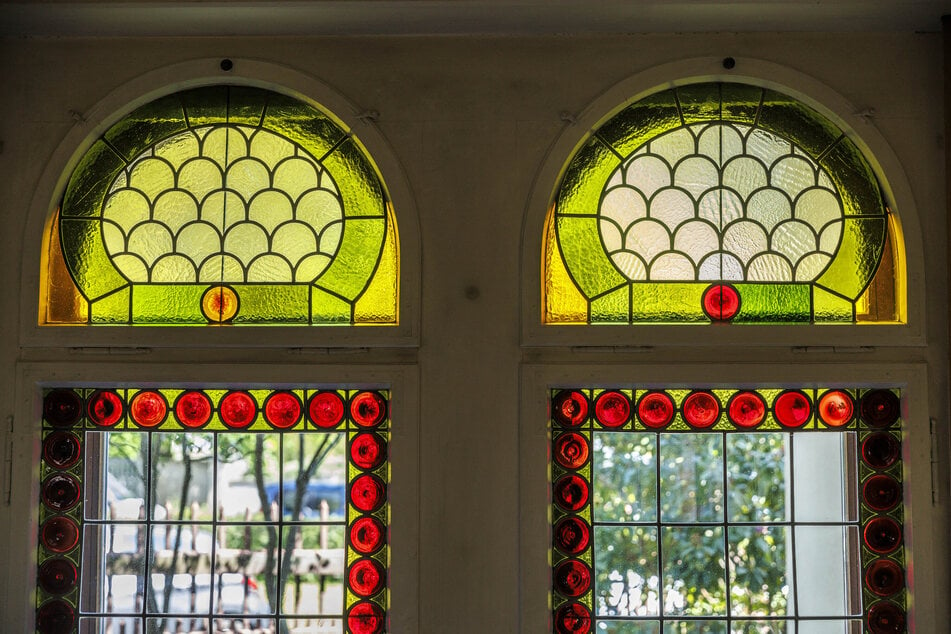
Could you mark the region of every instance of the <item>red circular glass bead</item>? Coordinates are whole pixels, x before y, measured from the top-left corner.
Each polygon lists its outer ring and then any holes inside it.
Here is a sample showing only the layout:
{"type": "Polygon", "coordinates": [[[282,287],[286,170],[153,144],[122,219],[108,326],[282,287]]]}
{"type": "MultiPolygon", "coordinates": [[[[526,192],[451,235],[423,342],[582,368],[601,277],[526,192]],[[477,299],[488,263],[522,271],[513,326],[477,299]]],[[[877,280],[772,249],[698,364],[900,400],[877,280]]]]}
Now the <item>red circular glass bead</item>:
{"type": "Polygon", "coordinates": [[[876,517],[867,523],[864,530],[864,540],[867,546],[874,552],[880,554],[887,554],[897,549],[902,540],[902,534],[901,527],[892,519],[888,517],[876,517]]]}
{"type": "Polygon", "coordinates": [[[902,634],[905,632],[906,621],[904,612],[899,606],[889,601],[881,601],[872,605],[868,611],[868,629],[871,634],[902,634]]]}
{"type": "Polygon", "coordinates": [[[590,528],[583,520],[575,516],[568,516],[559,521],[556,525],[553,532],[553,541],[556,548],[568,555],[576,555],[584,551],[587,547],[590,541],[590,528]]]}
{"type": "Polygon", "coordinates": [[[614,428],[621,426],[629,420],[631,409],[631,404],[627,397],[622,393],[615,391],[607,391],[598,396],[595,403],[595,414],[599,423],[605,427],[614,428]]]}
{"type": "Polygon", "coordinates": [[[888,467],[895,463],[900,454],[900,443],[896,437],[888,432],[877,432],[868,436],[862,443],[862,459],[870,466],[877,469],[883,469],[888,467]]]}
{"type": "Polygon", "coordinates": [[[42,634],[67,634],[73,631],[75,623],[75,612],[73,607],[66,602],[60,599],[54,599],[45,603],[38,608],[36,618],[36,630],[42,634]]]}
{"type": "Polygon", "coordinates": [[[683,406],[683,414],[685,419],[689,425],[695,428],[704,428],[709,427],[715,423],[719,417],[720,411],[720,404],[712,393],[699,391],[690,394],[685,400],[683,406]]]}
{"type": "Polygon", "coordinates": [[[351,443],[350,450],[351,459],[354,464],[361,469],[368,470],[373,469],[380,465],[384,460],[386,455],[385,444],[382,438],[374,433],[361,433],[356,436],[351,443]]]}
{"type": "Polygon", "coordinates": [[[382,608],[371,602],[365,601],[354,604],[348,613],[347,622],[347,626],[350,634],[380,634],[384,631],[385,621],[385,617],[382,608]]]}
{"type": "Polygon", "coordinates": [[[56,389],[45,395],[43,404],[44,416],[48,423],[56,427],[69,427],[76,424],[82,415],[83,408],[82,399],[75,391],[66,389],[56,389]]]}
{"type": "Polygon", "coordinates": [[[233,391],[225,395],[219,404],[219,413],[222,420],[227,427],[240,429],[248,427],[255,419],[257,415],[257,404],[255,400],[249,393],[242,391],[233,391]]]}
{"type": "Polygon", "coordinates": [[[854,408],[853,402],[851,396],[843,391],[837,390],[833,390],[825,393],[820,397],[818,405],[818,412],[819,416],[824,423],[831,427],[840,427],[846,425],[852,420],[854,408]]]}
{"type": "Polygon", "coordinates": [[[340,395],[335,392],[329,391],[315,393],[310,399],[308,409],[311,421],[320,428],[329,428],[336,427],[343,419],[345,412],[345,405],[343,400],[340,395]]]}
{"type": "Polygon", "coordinates": [[[372,517],[365,516],[356,520],[350,528],[350,538],[351,546],[358,552],[362,554],[371,554],[380,548],[384,542],[384,529],[381,523],[376,519],[372,517]]]}
{"type": "Polygon", "coordinates": [[[80,501],[81,489],[78,481],[71,475],[64,473],[55,473],[47,478],[41,485],[41,495],[44,503],[47,507],[56,512],[64,512],[74,507],[80,501]]]}
{"type": "Polygon", "coordinates": [[[301,419],[302,411],[302,405],[299,399],[293,394],[289,392],[274,392],[266,400],[264,406],[265,419],[274,427],[281,429],[287,429],[292,427],[301,419]]]}
{"type": "Polygon", "coordinates": [[[183,426],[190,428],[199,428],[207,424],[211,417],[212,413],[212,407],[210,399],[203,392],[197,391],[189,391],[180,395],[175,404],[175,413],[178,420],[183,426]]]}
{"type": "Polygon", "coordinates": [[[46,521],[41,528],[40,534],[42,542],[45,548],[52,552],[59,553],[64,553],[75,547],[79,539],[79,528],[73,520],[64,516],[54,516],[46,521]]]}
{"type": "Polygon", "coordinates": [[[672,399],[667,393],[656,391],[658,392],[650,392],[641,397],[637,409],[639,418],[642,423],[649,428],[658,429],[665,427],[672,421],[675,414],[675,407],[672,399]]]}
{"type": "Polygon", "coordinates": [[[591,615],[587,608],[578,603],[571,603],[563,606],[558,610],[555,616],[555,630],[557,634],[589,633],[591,626],[591,615]]]}
{"type": "Polygon", "coordinates": [[[358,560],[351,565],[348,574],[348,580],[350,588],[356,595],[366,598],[370,597],[382,588],[384,584],[384,578],[383,571],[379,564],[372,559],[367,558],[358,560]]]}
{"type": "Polygon", "coordinates": [[[861,398],[859,409],[863,420],[872,427],[883,428],[893,425],[899,418],[901,409],[899,397],[894,392],[884,389],[876,389],[865,393],[861,398]]]}
{"type": "Polygon", "coordinates": [[[350,407],[351,415],[356,424],[363,427],[372,427],[381,423],[384,419],[386,415],[386,403],[382,396],[375,392],[366,391],[358,394],[352,399],[350,407]]]}
{"type": "Polygon", "coordinates": [[[364,512],[372,512],[381,506],[385,499],[385,486],[381,480],[372,474],[365,474],[358,477],[352,482],[350,495],[353,505],[358,509],[364,512]]]}
{"type": "Polygon", "coordinates": [[[165,420],[168,409],[167,404],[162,395],[154,391],[140,391],[133,398],[130,404],[130,414],[134,422],[141,427],[154,427],[160,424],[165,420]]]}
{"type": "Polygon", "coordinates": [[[43,456],[48,466],[58,469],[67,469],[73,466],[79,461],[81,454],[81,447],[78,438],[73,434],[63,431],[58,431],[52,433],[45,438],[43,444],[43,456]]]}
{"type": "Polygon", "coordinates": [[[554,572],[555,588],[564,595],[573,598],[579,597],[585,593],[590,588],[591,580],[591,571],[587,566],[577,559],[569,559],[558,565],[554,572]]]}
{"type": "Polygon", "coordinates": [[[880,597],[888,597],[900,591],[904,586],[904,571],[895,561],[888,559],[877,559],[866,569],[865,582],[869,590],[880,597]]]}
{"type": "Polygon", "coordinates": [[[560,392],[552,399],[551,408],[551,414],[554,420],[562,426],[569,427],[574,427],[580,425],[586,420],[589,408],[587,399],[581,392],[575,391],[565,390],[560,392]]]}
{"type": "Polygon", "coordinates": [[[875,511],[887,511],[895,507],[902,500],[902,486],[898,481],[888,475],[881,474],[870,477],[863,486],[863,498],[866,504],[875,511]]]}
{"type": "Polygon", "coordinates": [[[109,427],[115,425],[122,417],[124,408],[122,400],[114,391],[100,390],[95,392],[88,400],[87,405],[87,411],[89,416],[93,423],[99,426],[109,427]]]}
{"type": "Polygon", "coordinates": [[[739,427],[749,429],[757,427],[764,420],[766,413],[766,405],[764,400],[759,394],[749,391],[736,393],[729,402],[728,409],[728,415],[731,421],[739,427]]]}
{"type": "Polygon", "coordinates": [[[563,509],[571,512],[578,511],[587,503],[589,495],[589,489],[588,484],[584,479],[577,475],[573,474],[568,474],[560,478],[553,486],[553,492],[556,503],[563,509]]]}
{"type": "Polygon", "coordinates": [[[589,450],[587,440],[580,434],[573,432],[568,432],[557,437],[554,444],[554,458],[558,464],[567,469],[578,469],[586,462],[589,454],[589,450]]]}
{"type": "Polygon", "coordinates": [[[76,566],[67,559],[57,557],[45,560],[39,567],[37,578],[38,585],[47,593],[57,595],[67,593],[75,587],[78,577],[76,566]]]}
{"type": "Polygon", "coordinates": [[[786,391],[779,395],[774,403],[774,413],[776,418],[781,425],[788,428],[798,428],[805,424],[809,419],[811,415],[811,404],[807,396],[802,391],[786,391]]]}
{"type": "Polygon", "coordinates": [[[702,299],[702,305],[704,312],[711,320],[718,321],[727,321],[732,319],[738,313],[740,306],[740,297],[738,292],[733,286],[722,284],[716,284],[707,288],[704,292],[702,299]]]}

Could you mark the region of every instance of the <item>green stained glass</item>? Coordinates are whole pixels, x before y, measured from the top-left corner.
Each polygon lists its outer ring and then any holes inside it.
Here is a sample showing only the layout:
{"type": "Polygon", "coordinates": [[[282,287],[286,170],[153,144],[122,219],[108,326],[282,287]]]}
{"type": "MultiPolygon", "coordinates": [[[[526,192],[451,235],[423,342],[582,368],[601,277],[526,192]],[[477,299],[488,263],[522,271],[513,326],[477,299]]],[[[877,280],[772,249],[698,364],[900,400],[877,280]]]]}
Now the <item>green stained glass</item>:
{"type": "MultiPolygon", "coordinates": [[[[352,324],[356,323],[397,324],[398,258],[397,231],[379,176],[359,144],[319,109],[290,97],[252,87],[210,86],[166,96],[140,107],[113,125],[85,154],[70,179],[61,209],[60,244],[72,280],[63,280],[54,258],[44,267],[49,288],[73,285],[76,294],[94,300],[133,282],[121,311],[116,297],[91,307],[89,323],[196,324],[227,322],[237,324],[352,324]],[[205,293],[227,283],[229,310],[219,311],[205,293]],[[316,283],[337,299],[311,303],[311,285],[316,283]],[[354,309],[371,283],[375,291],[354,309]]],[[[66,293],[46,293],[47,298],[76,305],[66,293]]],[[[52,307],[41,314],[71,312],[52,307]]]]}
{"type": "Polygon", "coordinates": [[[589,304],[587,323],[668,323],[726,321],[749,324],[837,323],[867,319],[855,306],[890,304],[874,314],[902,319],[904,301],[899,280],[879,277],[870,288],[889,239],[896,245],[894,258],[904,258],[902,246],[885,221],[883,200],[873,172],[853,141],[831,122],[811,108],[782,93],[741,84],[700,83],[662,91],[630,105],[593,132],[567,165],[551,213],[555,231],[547,230],[544,265],[545,323],[579,323],[578,293],[589,304]],[[735,301],[728,314],[711,308],[721,285],[730,284],[735,301]]]}

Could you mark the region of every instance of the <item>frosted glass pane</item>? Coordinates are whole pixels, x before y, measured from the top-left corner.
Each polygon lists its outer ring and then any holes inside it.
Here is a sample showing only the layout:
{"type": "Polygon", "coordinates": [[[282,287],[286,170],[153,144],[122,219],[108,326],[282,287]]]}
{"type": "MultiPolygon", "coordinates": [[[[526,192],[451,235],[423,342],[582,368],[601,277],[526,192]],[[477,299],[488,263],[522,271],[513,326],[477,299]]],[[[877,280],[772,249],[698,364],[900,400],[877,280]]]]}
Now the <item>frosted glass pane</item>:
{"type": "Polygon", "coordinates": [[[856,557],[849,561],[850,550],[849,543],[857,544],[858,536],[856,527],[826,526],[796,526],[795,532],[796,581],[795,590],[799,616],[846,616],[854,614],[852,593],[858,582],[858,562],[856,557]]]}
{"type": "Polygon", "coordinates": [[[850,502],[845,493],[848,488],[848,474],[854,468],[846,459],[846,455],[855,454],[846,450],[850,433],[808,434],[793,434],[795,509],[795,521],[800,522],[835,522],[853,520],[856,514],[855,501],[850,502]]]}

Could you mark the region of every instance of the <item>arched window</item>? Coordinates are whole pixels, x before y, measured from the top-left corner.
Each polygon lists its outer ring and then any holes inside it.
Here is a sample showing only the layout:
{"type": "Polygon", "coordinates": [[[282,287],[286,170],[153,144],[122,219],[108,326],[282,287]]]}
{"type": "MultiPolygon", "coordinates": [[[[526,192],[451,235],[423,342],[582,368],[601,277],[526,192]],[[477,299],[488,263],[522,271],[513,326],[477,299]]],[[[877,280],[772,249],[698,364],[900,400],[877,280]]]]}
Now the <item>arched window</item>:
{"type": "Polygon", "coordinates": [[[175,93],[142,106],[109,127],[81,157],[69,180],[61,205],[48,224],[42,267],[40,325],[71,324],[149,325],[182,324],[363,324],[394,325],[398,323],[399,246],[395,221],[383,182],[359,142],[327,113],[298,99],[263,89],[241,86],[209,86],[175,93]]]}
{"type": "Polygon", "coordinates": [[[543,321],[547,324],[584,323],[900,323],[904,321],[904,255],[899,223],[884,201],[874,174],[856,144],[830,120],[795,99],[774,90],[733,83],[699,83],[664,90],[637,101],[596,129],[577,151],[566,168],[548,218],[544,243],[543,321]]]}

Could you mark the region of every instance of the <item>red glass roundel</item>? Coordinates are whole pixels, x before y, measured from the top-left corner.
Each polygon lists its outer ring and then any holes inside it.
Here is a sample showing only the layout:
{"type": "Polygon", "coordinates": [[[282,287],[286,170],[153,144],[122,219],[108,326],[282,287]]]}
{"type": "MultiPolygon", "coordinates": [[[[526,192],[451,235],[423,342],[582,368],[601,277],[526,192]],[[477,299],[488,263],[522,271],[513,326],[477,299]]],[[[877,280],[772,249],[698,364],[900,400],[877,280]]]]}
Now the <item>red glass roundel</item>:
{"type": "Polygon", "coordinates": [[[384,542],[384,529],[381,523],[376,519],[367,515],[356,520],[350,528],[350,538],[351,546],[358,552],[362,554],[371,554],[380,548],[384,542]]]}
{"type": "Polygon", "coordinates": [[[560,478],[553,486],[553,493],[556,503],[562,508],[568,511],[574,512],[580,509],[587,503],[589,495],[589,489],[588,484],[584,479],[577,475],[573,474],[568,474],[560,478]]]}
{"type": "Polygon", "coordinates": [[[45,603],[37,610],[36,617],[36,630],[42,634],[66,634],[73,631],[75,624],[75,613],[73,607],[69,604],[61,599],[54,599],[45,603]]]}
{"type": "Polygon", "coordinates": [[[674,403],[670,396],[663,392],[650,392],[641,397],[637,409],[639,419],[646,426],[653,429],[659,429],[665,427],[672,421],[675,414],[675,408],[674,403]]]}
{"type": "Polygon", "coordinates": [[[56,553],[64,553],[72,549],[78,543],[79,537],[79,528],[73,520],[64,516],[54,516],[46,521],[42,527],[40,533],[43,546],[49,550],[56,553]]]}
{"type": "Polygon", "coordinates": [[[881,474],[873,476],[866,481],[863,487],[863,498],[866,504],[874,510],[880,512],[889,510],[895,507],[902,499],[902,488],[900,483],[895,479],[887,475],[881,474]]]}
{"type": "Polygon", "coordinates": [[[574,598],[579,597],[585,593],[590,588],[591,582],[591,571],[587,566],[577,559],[569,559],[558,565],[554,572],[554,581],[556,589],[565,596],[574,598]]]}
{"type": "Polygon", "coordinates": [[[348,574],[348,580],[351,590],[359,596],[366,598],[371,596],[381,589],[384,584],[383,570],[377,562],[372,559],[366,558],[358,560],[351,565],[348,574]]]}
{"type": "Polygon", "coordinates": [[[555,547],[562,552],[568,555],[576,555],[584,551],[590,542],[590,528],[583,520],[575,516],[569,516],[564,518],[556,524],[553,533],[553,539],[555,547]]]}
{"type": "Polygon", "coordinates": [[[874,604],[869,608],[868,615],[868,628],[871,634],[902,634],[905,632],[906,621],[904,612],[900,607],[889,601],[881,601],[874,604]]]}
{"type": "Polygon", "coordinates": [[[67,559],[57,557],[48,559],[40,565],[37,577],[38,585],[46,592],[52,594],[63,594],[70,591],[76,584],[78,577],[76,566],[67,559]]]}
{"type": "Polygon", "coordinates": [[[382,396],[375,392],[364,391],[358,394],[352,399],[350,408],[353,421],[358,425],[364,427],[372,427],[381,423],[384,419],[386,415],[386,403],[382,396]]]}
{"type": "Polygon", "coordinates": [[[141,427],[153,427],[162,423],[165,419],[167,414],[168,408],[167,404],[163,396],[156,391],[139,391],[133,398],[130,404],[130,414],[134,423],[141,427]]]}
{"type": "Polygon", "coordinates": [[[266,420],[275,428],[286,429],[293,427],[300,420],[302,413],[302,405],[299,399],[293,394],[289,392],[275,392],[268,397],[264,405],[264,412],[266,420]]]}
{"type": "Polygon", "coordinates": [[[840,427],[846,425],[852,420],[854,408],[853,402],[851,396],[844,391],[836,390],[825,392],[821,397],[818,404],[818,413],[822,421],[827,425],[831,427],[840,427]]]}
{"type": "Polygon", "coordinates": [[[249,426],[255,419],[257,415],[257,404],[255,400],[249,393],[242,391],[233,391],[225,395],[219,404],[219,413],[224,424],[231,428],[241,429],[249,426]]]}
{"type": "Polygon", "coordinates": [[[81,447],[78,438],[73,434],[63,431],[57,431],[46,437],[43,443],[43,456],[48,466],[58,469],[67,469],[73,466],[79,461],[81,454],[81,447]]]}
{"type": "Polygon", "coordinates": [[[740,297],[738,292],[733,286],[722,284],[716,284],[707,288],[704,292],[702,299],[702,305],[704,312],[711,320],[718,321],[727,321],[732,319],[738,313],[740,306],[740,297]]]}
{"type": "Polygon", "coordinates": [[[572,603],[562,606],[557,612],[555,618],[555,631],[559,634],[589,633],[591,625],[591,615],[587,608],[578,603],[572,603]]]}
{"type": "Polygon", "coordinates": [[[367,601],[356,603],[350,610],[347,619],[347,626],[351,634],[380,634],[384,631],[385,621],[384,614],[382,608],[371,602],[367,601]]]}
{"type": "Polygon", "coordinates": [[[574,427],[583,423],[587,417],[589,408],[587,399],[582,393],[577,391],[566,390],[560,392],[552,399],[551,408],[551,414],[554,420],[562,426],[569,427],[574,427]]]}
{"type": "Polygon", "coordinates": [[[311,421],[320,428],[329,428],[336,427],[343,419],[345,412],[345,405],[343,400],[340,395],[335,392],[329,391],[314,393],[309,402],[308,409],[311,421]]]}
{"type": "Polygon", "coordinates": [[[557,437],[554,444],[554,458],[558,464],[567,469],[578,469],[586,462],[589,454],[589,450],[587,440],[580,434],[573,432],[567,432],[557,437]]]}
{"type": "Polygon", "coordinates": [[[737,426],[743,428],[755,428],[764,420],[766,413],[766,406],[765,402],[761,396],[755,392],[747,391],[735,394],[728,405],[728,415],[731,421],[737,426]]]}
{"type": "Polygon", "coordinates": [[[789,428],[798,428],[805,424],[809,419],[812,413],[810,400],[803,392],[797,391],[787,391],[779,395],[774,402],[774,414],[778,422],[783,426],[789,428]]]}
{"type": "Polygon", "coordinates": [[[862,396],[859,409],[862,419],[871,426],[881,428],[890,426],[896,422],[900,415],[900,401],[897,395],[890,390],[882,389],[868,391],[862,396]]]}
{"type": "Polygon", "coordinates": [[[904,573],[901,567],[895,561],[888,559],[877,559],[866,569],[865,582],[869,590],[880,597],[888,597],[900,591],[904,586],[904,573]]]}
{"type": "Polygon", "coordinates": [[[350,450],[351,459],[354,464],[361,469],[368,470],[373,469],[380,465],[385,458],[385,444],[382,438],[378,435],[374,433],[360,433],[352,440],[350,450]]]}
{"type": "Polygon", "coordinates": [[[211,417],[212,413],[212,407],[210,399],[202,392],[198,391],[189,391],[180,395],[175,405],[175,413],[178,420],[183,426],[190,428],[199,428],[207,424],[211,417]]]}
{"type": "Polygon", "coordinates": [[[900,454],[900,444],[897,438],[893,435],[887,432],[877,432],[868,436],[862,443],[862,459],[870,466],[877,469],[883,469],[892,465],[898,458],[900,454]]]}
{"type": "Polygon", "coordinates": [[[77,423],[82,415],[83,408],[82,399],[75,391],[66,389],[56,389],[45,395],[43,406],[45,419],[52,425],[58,427],[68,427],[77,423]]]}
{"type": "Polygon", "coordinates": [[[701,392],[697,391],[690,394],[685,400],[683,406],[683,414],[685,419],[690,426],[697,428],[705,428],[714,424],[719,417],[720,411],[720,405],[714,395],[708,392],[701,392]]]}
{"type": "Polygon", "coordinates": [[[76,506],[81,498],[81,489],[78,481],[71,475],[64,473],[54,473],[41,484],[41,494],[44,504],[53,511],[64,512],[76,506]]]}
{"type": "Polygon", "coordinates": [[[382,481],[374,475],[369,474],[365,474],[356,478],[351,485],[351,501],[356,508],[364,512],[372,512],[381,506],[385,499],[385,487],[382,481]]]}
{"type": "Polygon", "coordinates": [[[608,391],[599,395],[595,403],[595,415],[599,423],[605,427],[612,428],[621,426],[629,420],[631,409],[630,400],[623,394],[616,391],[608,391]]]}
{"type": "Polygon", "coordinates": [[[897,549],[901,542],[902,538],[901,527],[892,519],[888,517],[876,517],[867,523],[863,534],[866,545],[874,552],[881,554],[887,554],[897,549]]]}
{"type": "Polygon", "coordinates": [[[115,425],[122,417],[124,408],[123,401],[115,392],[106,390],[100,390],[93,393],[88,400],[87,407],[88,414],[93,423],[99,426],[109,427],[115,425]]]}

